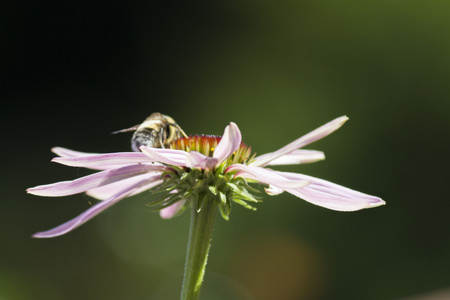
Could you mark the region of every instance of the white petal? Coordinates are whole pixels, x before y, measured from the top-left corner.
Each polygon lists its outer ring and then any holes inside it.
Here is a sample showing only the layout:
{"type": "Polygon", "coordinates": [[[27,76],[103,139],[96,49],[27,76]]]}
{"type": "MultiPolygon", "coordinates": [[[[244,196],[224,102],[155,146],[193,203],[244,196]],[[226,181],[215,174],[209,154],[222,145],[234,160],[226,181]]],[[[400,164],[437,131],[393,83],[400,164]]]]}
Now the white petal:
{"type": "Polygon", "coordinates": [[[334,183],[321,179],[301,174],[284,172],[276,172],[281,173],[287,178],[291,180],[307,180],[311,182],[311,184],[302,188],[296,189],[286,189],[286,191],[311,203],[334,210],[341,211],[352,211],[384,205],[385,201],[378,197],[362,193],[334,183]]]}
{"type": "Polygon", "coordinates": [[[171,165],[182,166],[186,166],[186,158],[187,152],[180,150],[170,149],[152,148],[144,146],[141,146],[140,149],[142,152],[154,161],[171,165]]]}
{"type": "MultiPolygon", "coordinates": [[[[310,163],[325,159],[325,155],[322,151],[310,150],[295,150],[288,154],[281,156],[270,161],[267,165],[284,165],[301,164],[310,163]]],[[[272,155],[272,153],[268,153],[258,157],[259,159],[263,159],[267,156],[272,155]]]]}
{"type": "Polygon", "coordinates": [[[51,151],[61,157],[80,157],[84,156],[95,155],[99,153],[88,153],[76,151],[61,147],[55,147],[51,149],[51,151]]]}
{"type": "Polygon", "coordinates": [[[134,191],[147,183],[146,178],[140,182],[135,183],[134,185],[127,187],[109,199],[98,203],[87,210],[75,218],[57,227],[47,231],[35,233],[32,237],[41,238],[48,238],[62,235],[67,233],[71,231],[85,223],[114,204],[132,194],[134,191]]]}
{"type": "Polygon", "coordinates": [[[104,170],[113,169],[125,166],[134,164],[147,163],[151,163],[154,161],[143,153],[139,152],[120,152],[118,153],[97,154],[83,155],[85,156],[68,157],[57,157],[52,159],[52,162],[56,162],[64,165],[77,167],[81,167],[93,169],[98,170],[104,170]]]}
{"type": "Polygon", "coordinates": [[[169,219],[173,217],[182,209],[184,205],[186,200],[180,200],[169,206],[161,210],[160,211],[160,217],[163,219],[169,219]]]}
{"type": "Polygon", "coordinates": [[[128,186],[131,186],[137,183],[146,178],[148,180],[148,184],[142,186],[134,191],[130,196],[138,194],[147,190],[162,183],[163,180],[160,179],[161,175],[162,174],[156,173],[153,176],[148,173],[136,176],[113,183],[100,187],[86,191],[87,195],[100,200],[105,200],[110,198],[124,189],[128,186]]]}
{"type": "Polygon", "coordinates": [[[253,166],[264,166],[268,164],[275,159],[292,152],[295,150],[300,148],[322,138],[330,134],[342,126],[349,118],[345,116],[341,116],[316,129],[274,152],[269,155],[263,155],[263,158],[256,157],[254,161],[250,164],[253,166]]]}
{"type": "Polygon", "coordinates": [[[211,169],[215,168],[214,167],[217,163],[218,159],[206,156],[203,154],[199,152],[195,151],[190,151],[186,156],[186,166],[190,168],[211,169]]]}
{"type": "Polygon", "coordinates": [[[238,149],[241,143],[242,138],[241,133],[238,127],[235,123],[231,122],[225,129],[224,133],[219,143],[213,153],[213,157],[218,159],[217,165],[219,165],[238,149]]]}
{"type": "Polygon", "coordinates": [[[103,171],[99,172],[70,181],[66,181],[45,185],[43,185],[27,189],[28,193],[41,196],[48,196],[53,197],[71,195],[83,192],[132,177],[147,173],[155,174],[155,172],[160,173],[166,169],[166,166],[156,165],[129,165],[121,168],[103,171]]]}
{"type": "Polygon", "coordinates": [[[267,188],[265,188],[265,192],[270,195],[272,195],[272,196],[280,194],[284,192],[284,190],[276,187],[272,185],[268,185],[270,186],[267,188]]]}
{"type": "Polygon", "coordinates": [[[283,176],[282,172],[276,172],[269,169],[251,166],[247,166],[240,164],[236,164],[229,167],[225,172],[234,171],[239,171],[236,176],[244,178],[256,180],[262,183],[275,186],[276,187],[284,190],[289,188],[294,189],[303,187],[309,184],[311,182],[308,180],[292,180],[283,176]]]}

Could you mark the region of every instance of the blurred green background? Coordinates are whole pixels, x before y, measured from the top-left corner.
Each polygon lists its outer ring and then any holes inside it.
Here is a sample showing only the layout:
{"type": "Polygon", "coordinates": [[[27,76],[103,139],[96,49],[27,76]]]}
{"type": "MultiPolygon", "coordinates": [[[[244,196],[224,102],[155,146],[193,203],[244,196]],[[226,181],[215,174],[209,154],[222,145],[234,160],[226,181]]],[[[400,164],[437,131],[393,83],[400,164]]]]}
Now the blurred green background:
{"type": "Polygon", "coordinates": [[[3,171],[0,228],[0,299],[179,299],[190,214],[166,221],[144,207],[150,196],[146,194],[119,203],[75,231],[59,238],[39,240],[30,238],[33,233],[51,228],[80,214],[94,201],[83,195],[60,198],[43,198],[25,194],[26,187],[76,178],[90,173],[84,169],[70,168],[50,163],[53,145],[88,152],[129,151],[129,134],[113,135],[109,133],[139,123],[154,111],[173,116],[187,133],[221,134],[231,120],[240,126],[244,140],[259,155],[274,150],[334,118],[346,114],[351,120],[334,134],[306,148],[325,151],[327,159],[320,163],[279,168],[323,178],[385,199],[387,206],[351,213],[336,212],[317,207],[288,194],[272,197],[266,195],[255,213],[235,205],[229,222],[217,219],[202,298],[215,300],[316,299],[431,299],[427,295],[442,294],[442,299],[450,299],[450,207],[448,187],[450,108],[450,1],[291,1],[245,1],[181,4],[168,1],[120,2],[73,1],[60,3],[19,1],[1,4],[1,114],[3,171]]]}

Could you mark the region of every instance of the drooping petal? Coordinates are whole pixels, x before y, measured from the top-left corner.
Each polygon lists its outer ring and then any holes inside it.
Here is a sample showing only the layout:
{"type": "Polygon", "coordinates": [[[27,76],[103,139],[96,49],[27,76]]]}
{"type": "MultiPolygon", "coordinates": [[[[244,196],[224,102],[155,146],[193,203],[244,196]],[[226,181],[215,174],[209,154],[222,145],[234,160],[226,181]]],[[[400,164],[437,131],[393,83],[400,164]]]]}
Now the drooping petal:
{"type": "Polygon", "coordinates": [[[145,165],[141,164],[139,165],[134,165],[126,166],[121,168],[103,171],[76,179],[72,181],[65,181],[52,184],[38,186],[36,187],[27,189],[27,192],[35,195],[44,196],[65,196],[79,193],[109,184],[148,172],[157,172],[159,173],[167,169],[165,166],[157,165],[145,165]]]}
{"type": "Polygon", "coordinates": [[[282,156],[290,153],[293,151],[311,143],[324,137],[330,134],[339,128],[348,120],[348,116],[341,116],[316,129],[283,147],[278,150],[267,155],[263,155],[262,158],[258,157],[250,164],[253,166],[264,166],[268,164],[272,161],[282,156]]]}
{"type": "Polygon", "coordinates": [[[128,186],[131,186],[138,182],[142,181],[143,179],[147,179],[149,183],[140,187],[133,192],[130,196],[138,194],[147,190],[162,183],[163,181],[160,174],[156,172],[152,177],[147,173],[139,175],[119,181],[106,185],[86,191],[87,195],[99,200],[105,200],[110,198],[124,189],[128,186]]]}
{"type": "Polygon", "coordinates": [[[280,188],[278,188],[272,185],[269,185],[269,187],[265,188],[265,192],[268,194],[273,196],[276,195],[280,194],[284,192],[284,190],[280,188]]]}
{"type": "MultiPolygon", "coordinates": [[[[270,161],[267,165],[284,165],[301,164],[310,163],[325,159],[325,155],[322,151],[310,150],[305,150],[299,149],[301,150],[295,150],[288,154],[283,155],[270,161]]],[[[260,159],[264,159],[264,157],[272,155],[272,153],[268,153],[257,157],[260,159]]]]}
{"type": "Polygon", "coordinates": [[[93,206],[75,218],[57,227],[47,231],[39,232],[33,235],[33,237],[38,238],[48,238],[62,235],[69,232],[83,224],[119,201],[127,197],[143,185],[147,184],[147,178],[138,182],[131,186],[126,187],[126,188],[112,197],[93,206]]]}
{"type": "Polygon", "coordinates": [[[237,125],[232,121],[225,129],[224,133],[219,143],[213,153],[213,157],[218,159],[217,165],[219,165],[238,149],[241,143],[242,137],[241,133],[237,125]]]}
{"type": "Polygon", "coordinates": [[[281,189],[285,190],[289,188],[294,189],[300,188],[310,184],[310,180],[292,180],[284,176],[282,172],[276,172],[270,169],[263,168],[251,166],[247,166],[240,164],[236,164],[230,166],[225,172],[234,171],[239,171],[236,176],[248,179],[256,180],[262,183],[274,186],[281,189]]]}
{"type": "Polygon", "coordinates": [[[298,189],[286,189],[286,191],[311,203],[334,210],[341,211],[352,211],[384,205],[385,201],[378,197],[362,193],[325,180],[301,174],[284,172],[275,172],[277,173],[281,173],[287,178],[291,180],[307,180],[311,182],[309,185],[298,189]]]}
{"type": "Polygon", "coordinates": [[[211,169],[217,164],[218,160],[217,158],[210,157],[206,156],[199,152],[195,151],[192,151],[186,154],[186,162],[185,166],[192,168],[211,169]]]}
{"type": "Polygon", "coordinates": [[[100,154],[98,153],[88,153],[76,151],[61,147],[55,147],[51,149],[51,151],[61,157],[80,157],[100,154]]]}
{"type": "Polygon", "coordinates": [[[58,163],[69,166],[80,167],[88,168],[98,170],[106,170],[118,168],[128,165],[143,163],[151,163],[155,161],[153,160],[143,153],[139,152],[119,152],[121,153],[92,154],[83,156],[61,157],[56,157],[52,159],[52,161],[58,163]]]}
{"type": "Polygon", "coordinates": [[[152,148],[144,146],[141,146],[140,149],[145,155],[149,157],[152,161],[159,162],[171,165],[182,166],[186,166],[186,158],[187,152],[180,150],[170,149],[152,148]]]}
{"type": "Polygon", "coordinates": [[[306,187],[302,189],[294,190],[287,189],[286,191],[292,194],[313,204],[337,211],[354,211],[383,205],[386,203],[378,197],[372,196],[371,198],[367,197],[360,197],[350,194],[345,196],[334,193],[334,190],[330,189],[327,191],[325,191],[318,189],[317,185],[312,184],[311,187],[306,187]]]}
{"type": "Polygon", "coordinates": [[[163,219],[169,219],[175,216],[185,204],[186,200],[183,199],[183,200],[178,201],[171,205],[167,207],[160,210],[160,217],[163,219]]]}

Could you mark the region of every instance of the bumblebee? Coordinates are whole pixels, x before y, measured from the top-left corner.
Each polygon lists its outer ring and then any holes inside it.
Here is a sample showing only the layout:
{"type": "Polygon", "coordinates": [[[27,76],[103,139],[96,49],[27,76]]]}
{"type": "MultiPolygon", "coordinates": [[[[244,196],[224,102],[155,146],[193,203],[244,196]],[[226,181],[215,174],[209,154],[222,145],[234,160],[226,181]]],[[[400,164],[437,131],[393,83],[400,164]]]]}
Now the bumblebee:
{"type": "Polygon", "coordinates": [[[115,133],[134,131],[131,141],[131,147],[134,152],[140,152],[139,147],[144,146],[155,148],[164,148],[169,146],[171,142],[179,138],[187,136],[178,124],[176,124],[175,120],[169,116],[158,113],[152,113],[142,124],[114,132],[115,133]]]}

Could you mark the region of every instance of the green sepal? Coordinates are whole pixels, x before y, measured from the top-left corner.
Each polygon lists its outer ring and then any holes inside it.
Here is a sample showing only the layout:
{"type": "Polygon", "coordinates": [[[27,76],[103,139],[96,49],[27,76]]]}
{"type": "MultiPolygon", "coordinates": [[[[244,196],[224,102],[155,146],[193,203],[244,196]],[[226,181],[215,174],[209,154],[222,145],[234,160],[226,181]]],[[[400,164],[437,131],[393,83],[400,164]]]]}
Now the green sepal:
{"type": "Polygon", "coordinates": [[[173,169],[177,174],[178,172],[178,177],[179,175],[180,174],[185,172],[185,171],[183,167],[175,166],[176,165],[171,165],[170,168],[173,169]]]}
{"type": "Polygon", "coordinates": [[[151,207],[157,206],[163,203],[164,203],[165,200],[168,199],[168,195],[164,195],[164,196],[159,197],[156,199],[152,201],[145,204],[146,206],[151,207]]]}
{"type": "Polygon", "coordinates": [[[196,178],[195,183],[193,187],[195,189],[199,189],[203,184],[205,180],[203,179],[197,179],[196,178]]]}
{"type": "Polygon", "coordinates": [[[208,188],[211,192],[213,195],[217,195],[217,188],[214,186],[209,185],[208,188]]]}
{"type": "Polygon", "coordinates": [[[247,199],[247,201],[256,202],[260,202],[260,201],[259,197],[256,197],[247,191],[247,189],[243,188],[241,188],[239,193],[235,193],[239,196],[243,198],[247,199]]]}
{"type": "Polygon", "coordinates": [[[192,172],[184,172],[180,177],[179,179],[182,181],[186,180],[188,177],[192,176],[192,174],[191,176],[192,172]]]}
{"type": "Polygon", "coordinates": [[[249,180],[243,178],[239,178],[242,183],[245,187],[247,191],[250,190],[252,192],[257,193],[261,193],[261,191],[253,187],[249,184],[249,180]]]}
{"type": "Polygon", "coordinates": [[[229,216],[231,209],[231,204],[230,202],[226,202],[228,203],[224,205],[219,205],[219,211],[223,219],[227,221],[229,220],[229,216]]]}
{"type": "Polygon", "coordinates": [[[214,174],[216,175],[214,176],[220,175],[224,173],[224,169],[226,164],[224,163],[223,163],[218,167],[216,168],[214,174]]]}
{"type": "Polygon", "coordinates": [[[240,192],[240,191],[239,187],[236,184],[229,182],[225,184],[227,185],[226,186],[231,190],[234,192],[240,192]]]}
{"type": "Polygon", "coordinates": [[[175,202],[178,200],[173,201],[174,199],[181,198],[179,194],[175,193],[174,194],[170,194],[162,196],[157,199],[146,204],[146,206],[153,207],[160,207],[164,205],[168,202],[175,202]]]}
{"type": "Polygon", "coordinates": [[[183,194],[182,198],[184,199],[187,199],[196,189],[193,187],[189,189],[183,194]]]}
{"type": "Polygon", "coordinates": [[[164,181],[160,186],[153,190],[151,191],[154,193],[160,193],[165,191],[168,190],[172,189],[173,186],[177,186],[177,178],[173,177],[172,178],[166,179],[164,181]]]}
{"type": "Polygon", "coordinates": [[[200,194],[197,198],[197,209],[196,207],[197,212],[200,212],[202,208],[204,203],[210,201],[212,201],[214,198],[214,196],[208,193],[203,193],[205,194],[200,194]]]}
{"type": "Polygon", "coordinates": [[[250,205],[246,202],[245,201],[238,198],[232,198],[232,201],[248,209],[255,211],[257,210],[256,208],[250,205]]]}
{"type": "Polygon", "coordinates": [[[169,191],[168,192],[178,188],[179,186],[179,184],[174,184],[168,187],[163,187],[165,191],[169,191]]]}
{"type": "Polygon", "coordinates": [[[222,205],[226,205],[227,203],[227,198],[226,196],[223,192],[219,191],[218,193],[221,204],[222,205]]]}
{"type": "Polygon", "coordinates": [[[255,198],[250,194],[251,195],[246,195],[238,194],[233,196],[237,198],[237,199],[241,199],[241,200],[250,202],[257,203],[261,202],[261,200],[255,198]]]}
{"type": "Polygon", "coordinates": [[[177,197],[171,197],[165,201],[161,204],[155,207],[150,207],[150,210],[153,211],[159,211],[181,200],[181,197],[178,195],[174,195],[177,197]]]}

